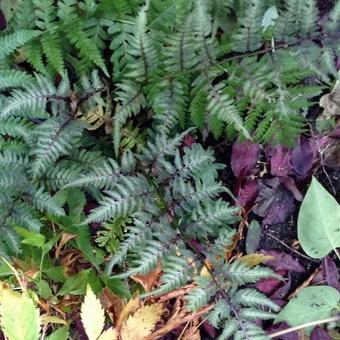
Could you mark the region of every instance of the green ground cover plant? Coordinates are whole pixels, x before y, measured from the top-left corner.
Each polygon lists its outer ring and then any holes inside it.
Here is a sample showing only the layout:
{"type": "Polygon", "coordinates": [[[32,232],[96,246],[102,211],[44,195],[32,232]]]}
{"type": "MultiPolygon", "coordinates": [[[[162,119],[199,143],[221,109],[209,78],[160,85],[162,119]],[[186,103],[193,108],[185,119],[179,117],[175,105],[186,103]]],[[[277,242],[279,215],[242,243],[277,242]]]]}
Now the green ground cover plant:
{"type": "MultiPolygon", "coordinates": [[[[37,339],[123,339],[190,335],[189,331],[209,338],[262,340],[274,337],[276,324],[294,327],[324,319],[338,322],[339,299],[338,282],[339,210],[336,193],[332,195],[312,175],[328,166],[337,149],[337,118],[340,107],[338,79],[339,75],[340,1],[335,1],[324,10],[316,0],[145,0],[8,0],[1,2],[0,65],[0,253],[0,328],[8,340],[37,339]],[[294,229],[301,247],[298,251],[285,243],[292,255],[300,254],[314,265],[328,267],[322,273],[329,279],[330,268],[334,279],[331,284],[290,288],[298,291],[296,299],[273,297],[272,285],[286,287],[289,264],[302,273],[298,263],[291,256],[283,269],[276,262],[281,253],[266,253],[263,247],[267,225],[283,224],[304,197],[294,229]],[[20,319],[22,333],[15,336],[13,318],[20,319]],[[165,303],[180,314],[166,316],[165,303]],[[131,329],[138,329],[139,334],[131,335],[131,329]],[[98,327],[90,325],[92,316],[98,327]],[[313,308],[320,302],[324,308],[313,308]]],[[[313,340],[313,333],[327,330],[306,325],[306,333],[313,340]]]]}

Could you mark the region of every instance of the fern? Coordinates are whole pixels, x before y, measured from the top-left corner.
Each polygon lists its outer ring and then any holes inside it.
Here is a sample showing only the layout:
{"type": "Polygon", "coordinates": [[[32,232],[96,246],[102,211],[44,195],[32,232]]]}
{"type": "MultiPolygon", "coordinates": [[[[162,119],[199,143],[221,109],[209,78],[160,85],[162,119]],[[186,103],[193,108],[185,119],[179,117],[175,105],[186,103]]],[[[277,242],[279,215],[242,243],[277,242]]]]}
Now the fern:
{"type": "Polygon", "coordinates": [[[29,41],[36,37],[40,35],[40,31],[30,30],[21,30],[1,37],[0,39],[1,49],[0,56],[0,60],[3,59],[12,53],[17,49],[22,46],[29,41]]]}

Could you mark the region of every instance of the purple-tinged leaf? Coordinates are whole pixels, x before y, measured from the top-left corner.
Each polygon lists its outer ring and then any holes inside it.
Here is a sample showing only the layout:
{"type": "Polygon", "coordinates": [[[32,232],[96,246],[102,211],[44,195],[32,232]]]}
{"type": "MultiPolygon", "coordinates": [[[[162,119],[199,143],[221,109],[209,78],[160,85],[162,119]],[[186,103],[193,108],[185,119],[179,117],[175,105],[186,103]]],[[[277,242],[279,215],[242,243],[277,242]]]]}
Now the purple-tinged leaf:
{"type": "MultiPolygon", "coordinates": [[[[291,327],[286,323],[284,322],[282,323],[276,324],[272,326],[268,329],[268,334],[270,334],[285,330],[291,327]]],[[[299,340],[300,338],[298,332],[294,331],[296,332],[292,332],[279,336],[281,337],[276,339],[285,340],[299,340]]]]}
{"type": "Polygon", "coordinates": [[[340,126],[338,126],[330,133],[329,137],[336,138],[340,138],[340,126]]]}
{"type": "Polygon", "coordinates": [[[299,262],[290,255],[283,252],[280,252],[273,250],[268,251],[262,250],[261,253],[274,257],[275,259],[267,261],[266,264],[267,265],[271,267],[276,271],[283,270],[297,272],[301,272],[299,273],[305,272],[305,271],[304,267],[299,264],[299,262]]]}
{"type": "Polygon", "coordinates": [[[314,161],[314,153],[313,146],[309,139],[304,136],[300,136],[297,143],[295,147],[292,151],[292,155],[291,162],[293,169],[298,176],[304,178],[309,175],[312,169],[314,161]]]}
{"type": "Polygon", "coordinates": [[[279,305],[282,306],[288,302],[285,300],[284,299],[292,289],[292,279],[290,273],[288,273],[288,277],[289,277],[288,281],[286,282],[280,287],[271,294],[270,298],[273,300],[278,301],[283,300],[284,303],[279,305]]]}
{"type": "Polygon", "coordinates": [[[260,148],[258,144],[251,143],[250,141],[245,141],[240,143],[237,141],[235,141],[232,147],[231,162],[231,167],[234,174],[236,178],[241,179],[250,174],[255,166],[259,158],[260,152],[260,148]]]}
{"type": "Polygon", "coordinates": [[[263,220],[263,224],[271,225],[285,222],[290,215],[294,212],[295,208],[294,198],[291,193],[285,190],[283,190],[276,193],[275,200],[269,209],[266,216],[263,220]]]}
{"type": "Polygon", "coordinates": [[[206,321],[204,322],[203,323],[203,327],[209,336],[214,339],[215,337],[216,339],[216,330],[211,324],[206,321]]]}
{"type": "Polygon", "coordinates": [[[275,199],[275,193],[277,190],[280,184],[280,182],[279,178],[275,177],[275,178],[264,180],[259,183],[259,193],[256,200],[257,205],[254,211],[258,216],[265,217],[266,215],[268,210],[275,199]]]}
{"type": "Polygon", "coordinates": [[[258,183],[252,180],[247,180],[238,191],[237,196],[238,194],[238,198],[237,201],[238,205],[244,208],[253,205],[258,193],[258,183]]]}
{"type": "Polygon", "coordinates": [[[193,144],[197,143],[196,142],[192,135],[191,134],[187,134],[187,136],[186,134],[183,140],[182,145],[184,147],[186,147],[191,148],[193,144]]]}
{"type": "Polygon", "coordinates": [[[287,176],[292,173],[291,156],[291,150],[285,146],[280,145],[271,150],[270,155],[270,161],[271,175],[274,176],[279,176],[279,177],[283,176],[287,176]]]}
{"type": "Polygon", "coordinates": [[[313,330],[311,334],[310,340],[332,340],[331,338],[326,331],[319,326],[316,326],[313,330]]]}
{"type": "Polygon", "coordinates": [[[7,22],[4,14],[2,10],[0,10],[0,31],[2,31],[6,29],[7,27],[7,22]]]}
{"type": "Polygon", "coordinates": [[[265,224],[274,224],[283,223],[295,209],[294,199],[293,195],[282,186],[278,177],[271,178],[273,179],[263,181],[258,195],[256,201],[257,205],[254,211],[258,216],[264,217],[263,222],[265,224]]]}
{"type": "Polygon", "coordinates": [[[283,186],[293,194],[295,199],[298,201],[302,201],[303,199],[303,197],[301,193],[297,187],[295,181],[290,177],[281,177],[280,180],[283,186]]]}
{"type": "MultiPolygon", "coordinates": [[[[281,280],[274,278],[266,278],[259,280],[256,284],[256,288],[261,292],[268,295],[268,296],[274,293],[278,288],[282,286],[282,284],[283,284],[281,280]]],[[[284,276],[287,272],[285,271],[278,271],[277,274],[284,276]]]]}
{"type": "Polygon", "coordinates": [[[322,271],[327,282],[329,286],[330,286],[340,291],[340,277],[338,269],[336,265],[332,259],[328,256],[327,256],[323,259],[322,264],[322,271]]]}

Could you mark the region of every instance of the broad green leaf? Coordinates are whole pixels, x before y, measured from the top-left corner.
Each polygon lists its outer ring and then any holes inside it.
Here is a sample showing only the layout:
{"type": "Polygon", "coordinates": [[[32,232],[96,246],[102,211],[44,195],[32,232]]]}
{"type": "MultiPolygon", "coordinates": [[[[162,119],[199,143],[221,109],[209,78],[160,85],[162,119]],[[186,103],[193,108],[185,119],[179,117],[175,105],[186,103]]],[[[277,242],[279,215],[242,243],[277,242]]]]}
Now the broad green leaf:
{"type": "MultiPolygon", "coordinates": [[[[306,323],[327,318],[331,316],[333,311],[338,307],[340,296],[339,292],[334,288],[327,286],[318,286],[314,287],[309,287],[305,288],[281,310],[277,317],[277,321],[286,321],[291,326],[297,326],[306,323]]],[[[307,330],[308,334],[311,330],[307,330]]]]}
{"type": "Polygon", "coordinates": [[[1,328],[9,340],[39,340],[40,326],[41,322],[39,312],[31,298],[25,293],[22,294],[14,292],[8,289],[3,289],[0,293],[0,320],[1,328]]]}
{"type": "Polygon", "coordinates": [[[81,295],[85,293],[86,287],[88,282],[89,270],[84,270],[73,276],[69,277],[68,277],[63,285],[60,289],[57,295],[61,296],[69,294],[76,295],[81,295]]]}
{"type": "Polygon", "coordinates": [[[330,195],[314,177],[300,208],[298,219],[298,238],[305,253],[314,258],[323,258],[331,251],[340,246],[340,207],[335,198],[330,195]]]}
{"type": "Polygon", "coordinates": [[[37,280],[36,285],[38,289],[38,295],[44,299],[48,299],[52,297],[52,293],[53,294],[51,289],[49,286],[48,282],[44,280],[37,280]]]}
{"type": "Polygon", "coordinates": [[[69,336],[69,332],[68,327],[64,326],[65,327],[60,327],[54,332],[45,339],[47,340],[67,340],[69,336]]]}
{"type": "Polygon", "coordinates": [[[39,233],[34,232],[18,226],[14,228],[17,233],[21,236],[23,237],[22,243],[34,246],[41,248],[44,244],[46,239],[45,240],[45,236],[39,233]]]}

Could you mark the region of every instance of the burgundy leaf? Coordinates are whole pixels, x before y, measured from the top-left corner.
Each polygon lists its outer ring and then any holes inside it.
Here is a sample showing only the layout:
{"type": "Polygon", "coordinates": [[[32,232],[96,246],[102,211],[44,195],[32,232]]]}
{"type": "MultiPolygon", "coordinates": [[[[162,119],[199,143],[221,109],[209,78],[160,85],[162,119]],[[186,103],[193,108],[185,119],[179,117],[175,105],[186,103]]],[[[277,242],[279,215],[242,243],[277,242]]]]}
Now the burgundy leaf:
{"type": "MultiPolygon", "coordinates": [[[[275,290],[276,290],[283,285],[282,281],[276,278],[265,278],[267,279],[262,279],[257,282],[256,284],[256,288],[261,292],[265,294],[269,295],[273,294],[275,290]]],[[[286,273],[286,271],[278,271],[277,274],[284,276],[286,273]]]]}
{"type": "Polygon", "coordinates": [[[295,209],[294,199],[293,195],[282,186],[278,177],[271,178],[273,179],[263,181],[258,195],[256,201],[257,205],[254,211],[258,216],[264,217],[263,224],[274,224],[283,223],[295,209]]]}
{"type": "MultiPolygon", "coordinates": [[[[269,333],[267,334],[270,334],[284,330],[290,328],[290,326],[286,323],[285,322],[283,323],[275,324],[268,329],[269,333]]],[[[285,340],[300,340],[298,332],[294,331],[296,332],[292,332],[279,336],[281,337],[276,339],[285,340]]]]}
{"type": "Polygon", "coordinates": [[[299,262],[290,255],[283,252],[276,251],[274,250],[266,251],[262,250],[261,253],[274,257],[275,259],[267,261],[266,260],[266,265],[270,266],[271,267],[276,271],[283,270],[297,272],[301,272],[299,273],[305,272],[305,271],[304,267],[299,264],[299,262]]]}
{"type": "Polygon", "coordinates": [[[279,145],[270,152],[270,159],[271,175],[274,176],[288,176],[292,171],[292,166],[290,161],[291,159],[291,150],[285,146],[283,146],[279,145]]]}
{"type": "Polygon", "coordinates": [[[241,179],[250,174],[252,170],[255,166],[258,160],[260,152],[260,148],[258,144],[251,143],[250,141],[245,141],[240,143],[235,141],[232,147],[231,162],[231,167],[234,174],[236,178],[241,179]]]}
{"type": "Polygon", "coordinates": [[[0,10],[0,31],[5,30],[7,26],[7,22],[4,14],[2,10],[0,10]]]}
{"type": "Polygon", "coordinates": [[[203,323],[203,327],[209,336],[214,339],[216,338],[216,330],[211,324],[206,321],[204,322],[203,323]]]}
{"type": "Polygon", "coordinates": [[[326,331],[319,326],[316,326],[313,330],[311,334],[310,340],[331,340],[331,338],[326,331]]]}
{"type": "Polygon", "coordinates": [[[283,186],[293,194],[295,199],[298,201],[302,201],[303,199],[303,197],[301,193],[297,187],[295,181],[291,177],[285,176],[287,177],[281,177],[280,180],[283,186]]]}
{"type": "Polygon", "coordinates": [[[184,147],[192,148],[190,147],[197,142],[195,140],[192,136],[193,135],[188,134],[184,137],[182,145],[184,147]]]}
{"type": "Polygon", "coordinates": [[[275,198],[275,193],[277,190],[280,184],[280,180],[276,177],[271,179],[265,180],[260,182],[259,187],[259,193],[256,200],[257,205],[254,211],[258,216],[265,217],[266,215],[268,210],[273,202],[275,198]]]}
{"type": "Polygon", "coordinates": [[[288,302],[285,300],[283,300],[291,290],[292,286],[292,281],[291,276],[288,272],[289,277],[288,281],[283,284],[283,285],[273,292],[270,296],[271,299],[275,301],[278,301],[278,303],[281,306],[285,305],[288,302]]]}
{"type": "Polygon", "coordinates": [[[237,201],[238,205],[244,208],[251,206],[254,202],[257,196],[258,190],[258,183],[253,180],[247,180],[238,191],[238,197],[237,201]]]}
{"type": "Polygon", "coordinates": [[[340,291],[340,277],[338,269],[336,265],[332,259],[328,256],[327,256],[323,259],[322,264],[322,271],[326,280],[329,285],[330,286],[340,291]]]}
{"type": "Polygon", "coordinates": [[[309,175],[313,165],[314,159],[314,153],[313,146],[309,139],[305,136],[301,136],[298,141],[296,146],[292,151],[292,156],[291,160],[292,166],[296,174],[301,177],[304,178],[309,175]]]}

